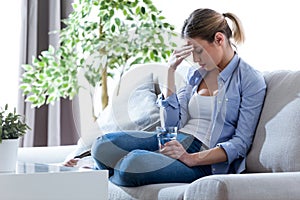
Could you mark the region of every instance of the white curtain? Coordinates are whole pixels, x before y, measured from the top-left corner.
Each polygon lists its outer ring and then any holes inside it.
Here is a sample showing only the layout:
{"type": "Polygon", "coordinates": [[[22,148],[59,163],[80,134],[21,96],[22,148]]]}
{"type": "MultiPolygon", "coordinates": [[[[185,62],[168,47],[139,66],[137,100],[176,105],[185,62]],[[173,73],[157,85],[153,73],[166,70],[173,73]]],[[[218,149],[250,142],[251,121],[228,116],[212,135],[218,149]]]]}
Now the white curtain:
{"type": "MultiPolygon", "coordinates": [[[[78,102],[76,98],[73,101],[62,99],[53,105],[45,105],[39,108],[32,108],[30,103],[25,103],[25,101],[21,91],[19,91],[18,105],[17,107],[19,113],[25,115],[27,124],[32,128],[21,140],[20,146],[57,146],[62,145],[75,144],[80,136],[80,125],[75,123],[78,122],[78,102]]],[[[71,0],[24,0],[22,3],[22,24],[21,39],[20,64],[31,63],[32,56],[36,56],[43,50],[48,49],[48,44],[58,47],[58,34],[49,34],[49,31],[60,30],[62,27],[61,19],[66,18],[71,10],[71,0]]],[[[23,72],[20,66],[20,77],[23,72]]]]}

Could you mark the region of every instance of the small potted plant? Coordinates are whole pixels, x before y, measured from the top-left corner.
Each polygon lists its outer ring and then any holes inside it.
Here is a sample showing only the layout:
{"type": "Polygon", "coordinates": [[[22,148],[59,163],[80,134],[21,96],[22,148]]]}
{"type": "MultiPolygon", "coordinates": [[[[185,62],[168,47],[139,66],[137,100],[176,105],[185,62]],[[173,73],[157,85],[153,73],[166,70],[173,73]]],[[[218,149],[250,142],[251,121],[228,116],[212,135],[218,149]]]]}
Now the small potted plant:
{"type": "Polygon", "coordinates": [[[19,138],[26,134],[26,131],[31,128],[24,122],[22,116],[16,113],[16,109],[12,112],[8,110],[8,104],[6,104],[4,110],[2,107],[0,110],[0,172],[6,172],[15,171],[17,159],[17,154],[19,143],[19,138]]]}

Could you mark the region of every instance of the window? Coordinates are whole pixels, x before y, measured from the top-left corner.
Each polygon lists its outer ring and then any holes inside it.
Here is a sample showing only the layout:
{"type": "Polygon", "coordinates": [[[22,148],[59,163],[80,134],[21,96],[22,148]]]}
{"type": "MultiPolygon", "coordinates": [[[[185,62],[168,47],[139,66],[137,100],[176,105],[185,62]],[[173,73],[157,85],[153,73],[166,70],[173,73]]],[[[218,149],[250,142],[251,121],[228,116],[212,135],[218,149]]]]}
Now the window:
{"type": "Polygon", "coordinates": [[[1,67],[0,80],[0,91],[1,95],[0,102],[0,106],[4,107],[5,104],[9,104],[9,108],[12,109],[17,106],[18,91],[19,77],[19,70],[20,42],[21,34],[20,36],[21,28],[21,0],[14,0],[10,1],[0,1],[0,17],[1,21],[0,42],[1,67]]]}

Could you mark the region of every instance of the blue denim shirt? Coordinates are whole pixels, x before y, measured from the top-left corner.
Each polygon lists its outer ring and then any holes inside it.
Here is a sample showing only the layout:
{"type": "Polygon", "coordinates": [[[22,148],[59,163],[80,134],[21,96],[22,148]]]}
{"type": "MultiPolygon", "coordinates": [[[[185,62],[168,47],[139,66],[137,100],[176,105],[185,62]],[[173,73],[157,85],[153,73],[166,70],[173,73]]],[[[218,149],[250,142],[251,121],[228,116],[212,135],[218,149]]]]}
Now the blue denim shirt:
{"type": "MultiPolygon", "coordinates": [[[[245,168],[245,162],[246,156],[251,146],[263,104],[266,90],[266,85],[262,74],[250,66],[245,62],[236,54],[228,65],[220,73],[218,77],[218,93],[215,99],[215,108],[213,112],[212,125],[210,144],[211,148],[218,146],[224,149],[227,155],[227,161],[222,163],[212,164],[212,174],[237,173],[241,173],[245,168]]],[[[165,126],[175,126],[182,127],[187,121],[189,117],[188,110],[188,104],[191,97],[196,92],[199,85],[206,72],[206,70],[190,68],[187,77],[187,85],[176,93],[164,99],[162,95],[158,98],[158,104],[162,107],[165,122],[165,126]]]]}

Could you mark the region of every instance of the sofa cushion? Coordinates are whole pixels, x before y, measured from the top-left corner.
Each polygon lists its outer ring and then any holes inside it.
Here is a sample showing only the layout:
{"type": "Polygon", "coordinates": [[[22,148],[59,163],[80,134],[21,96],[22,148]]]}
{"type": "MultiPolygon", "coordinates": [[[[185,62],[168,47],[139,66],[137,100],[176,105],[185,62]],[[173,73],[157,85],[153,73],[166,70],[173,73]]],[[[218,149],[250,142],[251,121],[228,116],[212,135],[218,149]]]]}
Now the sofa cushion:
{"type": "Polygon", "coordinates": [[[199,179],[190,184],[190,186],[186,189],[184,199],[187,200],[256,200],[298,200],[300,195],[299,186],[300,188],[300,172],[283,172],[279,173],[262,173],[240,174],[235,174],[217,175],[207,176],[199,179]]]}
{"type": "Polygon", "coordinates": [[[300,171],[300,141],[300,71],[283,71],[275,71],[267,73],[264,75],[267,85],[267,91],[264,104],[252,147],[247,158],[247,172],[268,172],[291,171],[300,171]]]}
{"type": "Polygon", "coordinates": [[[109,192],[109,199],[112,200],[136,200],[140,199],[145,200],[156,200],[160,199],[167,200],[180,200],[184,199],[184,194],[186,189],[189,185],[190,184],[182,183],[174,183],[154,184],[146,185],[138,187],[121,187],[117,186],[110,182],[108,188],[109,192]]]}

